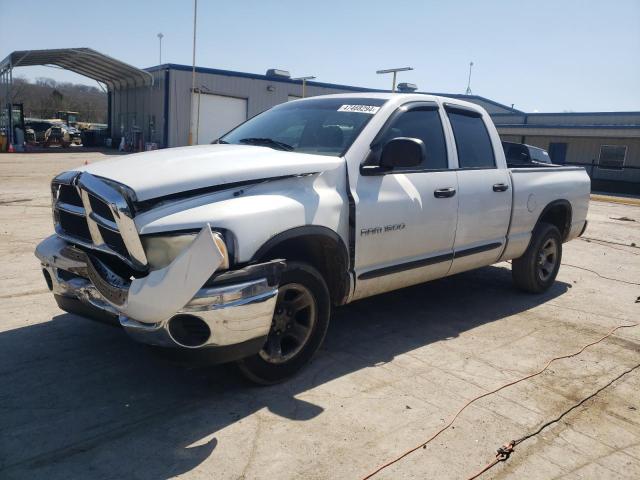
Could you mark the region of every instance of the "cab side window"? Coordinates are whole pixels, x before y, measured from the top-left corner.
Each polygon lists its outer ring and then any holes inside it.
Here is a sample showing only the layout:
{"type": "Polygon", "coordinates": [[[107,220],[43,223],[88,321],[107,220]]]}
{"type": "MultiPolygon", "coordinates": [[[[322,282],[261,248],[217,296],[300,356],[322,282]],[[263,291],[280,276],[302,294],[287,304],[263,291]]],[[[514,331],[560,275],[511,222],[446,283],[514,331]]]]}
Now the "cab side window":
{"type": "Polygon", "coordinates": [[[483,169],[496,168],[495,159],[490,137],[481,115],[475,111],[459,109],[455,107],[446,108],[454,134],[460,168],[468,168],[483,169]]]}
{"type": "MultiPolygon", "coordinates": [[[[417,107],[401,114],[395,118],[385,133],[381,143],[383,145],[394,138],[403,137],[416,138],[422,140],[426,149],[426,156],[421,166],[417,167],[410,167],[411,170],[423,170],[444,169],[448,168],[448,163],[446,145],[442,125],[439,114],[437,109],[417,107]]],[[[394,169],[402,171],[403,167],[394,169]]]]}
{"type": "Polygon", "coordinates": [[[505,154],[506,160],[508,164],[515,164],[530,163],[531,159],[528,148],[524,145],[520,144],[509,143],[511,144],[505,144],[505,154]]]}

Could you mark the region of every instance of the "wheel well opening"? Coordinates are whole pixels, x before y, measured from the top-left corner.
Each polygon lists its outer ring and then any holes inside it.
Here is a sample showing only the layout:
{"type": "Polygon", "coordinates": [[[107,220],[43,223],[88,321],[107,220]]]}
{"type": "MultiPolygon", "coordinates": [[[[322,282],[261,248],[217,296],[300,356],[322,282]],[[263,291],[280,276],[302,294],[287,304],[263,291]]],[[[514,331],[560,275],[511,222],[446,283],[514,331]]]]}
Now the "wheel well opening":
{"type": "Polygon", "coordinates": [[[566,239],[569,234],[571,223],[571,209],[570,204],[564,202],[551,205],[545,209],[538,222],[545,222],[556,226],[560,232],[563,240],[566,239]]]}
{"type": "Polygon", "coordinates": [[[261,254],[257,261],[262,262],[274,259],[281,258],[292,261],[307,262],[319,271],[327,284],[333,305],[340,305],[345,302],[349,291],[348,262],[346,250],[343,244],[327,236],[321,235],[305,235],[282,240],[261,254]]]}

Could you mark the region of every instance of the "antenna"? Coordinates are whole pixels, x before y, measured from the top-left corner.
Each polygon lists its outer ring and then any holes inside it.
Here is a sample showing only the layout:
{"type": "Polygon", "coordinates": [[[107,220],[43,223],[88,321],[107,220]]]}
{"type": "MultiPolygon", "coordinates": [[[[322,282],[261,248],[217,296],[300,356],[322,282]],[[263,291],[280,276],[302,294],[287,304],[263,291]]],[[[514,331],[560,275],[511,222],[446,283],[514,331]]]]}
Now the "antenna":
{"type": "Polygon", "coordinates": [[[471,80],[472,68],[474,64],[472,60],[469,64],[468,84],[467,87],[465,94],[468,95],[472,95],[472,91],[470,86],[471,80]]]}

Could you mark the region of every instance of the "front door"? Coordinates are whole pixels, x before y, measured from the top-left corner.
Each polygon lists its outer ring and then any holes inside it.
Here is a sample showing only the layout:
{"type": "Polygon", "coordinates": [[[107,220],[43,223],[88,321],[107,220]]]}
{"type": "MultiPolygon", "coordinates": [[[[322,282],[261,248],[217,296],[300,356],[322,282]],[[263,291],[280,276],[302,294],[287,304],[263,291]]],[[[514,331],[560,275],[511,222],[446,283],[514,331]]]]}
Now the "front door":
{"type": "Polygon", "coordinates": [[[424,142],[426,149],[426,158],[420,167],[399,168],[373,176],[360,175],[353,195],[356,209],[355,236],[356,251],[355,262],[356,284],[354,298],[360,298],[418,283],[446,275],[451,264],[457,217],[458,205],[456,172],[449,168],[446,142],[442,124],[442,115],[435,103],[418,102],[405,105],[396,113],[387,126],[374,141],[374,153],[390,140],[399,137],[418,138],[424,142]]]}

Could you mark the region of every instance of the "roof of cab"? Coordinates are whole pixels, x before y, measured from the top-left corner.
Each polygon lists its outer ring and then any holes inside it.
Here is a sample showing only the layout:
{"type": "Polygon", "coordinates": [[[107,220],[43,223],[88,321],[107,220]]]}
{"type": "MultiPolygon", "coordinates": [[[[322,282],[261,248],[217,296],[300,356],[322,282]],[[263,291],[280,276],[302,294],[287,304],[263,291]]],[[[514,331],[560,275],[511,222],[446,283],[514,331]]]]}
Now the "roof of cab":
{"type": "Polygon", "coordinates": [[[428,101],[437,102],[442,104],[447,103],[458,105],[483,113],[487,110],[474,103],[457,98],[414,92],[413,93],[369,92],[361,93],[348,93],[332,94],[303,98],[294,101],[299,102],[323,98],[347,98],[354,99],[361,98],[365,99],[370,98],[392,100],[398,100],[398,103],[402,103],[402,99],[409,101],[428,101]]]}

